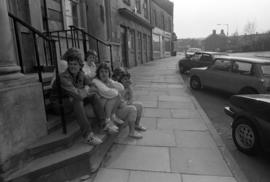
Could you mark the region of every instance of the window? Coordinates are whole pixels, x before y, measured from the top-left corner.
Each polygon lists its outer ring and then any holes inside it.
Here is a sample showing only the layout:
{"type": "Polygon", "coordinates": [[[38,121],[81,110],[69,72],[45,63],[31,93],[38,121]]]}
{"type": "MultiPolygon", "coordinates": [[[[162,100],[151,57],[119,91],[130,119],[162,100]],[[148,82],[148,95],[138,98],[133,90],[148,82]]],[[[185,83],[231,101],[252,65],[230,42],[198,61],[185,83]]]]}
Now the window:
{"type": "Polygon", "coordinates": [[[148,18],[148,0],[144,0],[143,6],[144,12],[144,16],[147,20],[148,18]]]}
{"type": "Polygon", "coordinates": [[[261,67],[263,75],[270,75],[270,65],[262,65],[261,67]]]}
{"type": "Polygon", "coordinates": [[[77,2],[70,0],[65,0],[65,9],[66,25],[68,27],[72,25],[77,26],[78,26],[78,9],[77,11],[78,6],[77,2]]]}
{"type": "Polygon", "coordinates": [[[123,0],[124,3],[128,5],[130,5],[130,0],[123,0]]]}
{"type": "Polygon", "coordinates": [[[141,0],[136,0],[136,5],[137,13],[141,13],[141,0]]]}
{"type": "Polygon", "coordinates": [[[104,23],[105,22],[104,9],[102,5],[100,5],[100,18],[102,23],[104,23]]]}
{"type": "Polygon", "coordinates": [[[161,15],[162,20],[162,24],[160,28],[163,28],[161,29],[165,30],[165,17],[163,13],[161,15]]]}
{"type": "Polygon", "coordinates": [[[216,60],[212,67],[213,70],[226,71],[230,71],[232,63],[231,61],[227,60],[223,60],[217,59],[219,60],[216,60]]]}
{"type": "Polygon", "coordinates": [[[153,34],[152,39],[153,37],[153,51],[158,51],[159,53],[160,49],[160,39],[159,35],[153,34]]]}
{"type": "Polygon", "coordinates": [[[234,73],[238,73],[244,75],[251,75],[252,73],[252,65],[251,63],[247,63],[243,62],[235,61],[232,66],[232,70],[234,73]]]}
{"type": "Polygon", "coordinates": [[[156,26],[157,26],[157,13],[155,9],[153,11],[153,17],[154,15],[153,20],[153,25],[156,26]]]}

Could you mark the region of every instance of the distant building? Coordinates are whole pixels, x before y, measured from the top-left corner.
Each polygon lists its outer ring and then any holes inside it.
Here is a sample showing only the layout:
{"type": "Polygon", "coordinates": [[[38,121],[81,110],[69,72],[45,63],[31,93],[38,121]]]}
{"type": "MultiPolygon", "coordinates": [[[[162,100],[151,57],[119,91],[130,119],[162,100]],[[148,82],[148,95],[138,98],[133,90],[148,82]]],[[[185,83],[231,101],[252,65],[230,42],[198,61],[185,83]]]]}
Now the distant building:
{"type": "Polygon", "coordinates": [[[152,45],[151,42],[151,35],[153,26],[150,23],[150,0],[116,0],[112,1],[106,0],[109,7],[107,12],[110,17],[108,21],[108,27],[109,31],[108,33],[109,39],[115,42],[119,42],[120,46],[121,64],[125,67],[131,67],[142,64],[148,62],[152,59],[151,56],[152,45]]]}
{"type": "Polygon", "coordinates": [[[152,31],[152,35],[153,55],[153,59],[157,59],[171,56],[172,48],[172,43],[173,35],[172,37],[173,29],[173,14],[174,4],[168,0],[152,0],[151,5],[151,24],[155,27],[152,31]]]}
{"type": "Polygon", "coordinates": [[[218,34],[217,35],[216,30],[213,30],[212,34],[207,37],[204,41],[204,46],[205,50],[210,51],[225,51],[227,49],[228,45],[228,37],[225,35],[224,30],[221,30],[220,34],[218,34]]]}

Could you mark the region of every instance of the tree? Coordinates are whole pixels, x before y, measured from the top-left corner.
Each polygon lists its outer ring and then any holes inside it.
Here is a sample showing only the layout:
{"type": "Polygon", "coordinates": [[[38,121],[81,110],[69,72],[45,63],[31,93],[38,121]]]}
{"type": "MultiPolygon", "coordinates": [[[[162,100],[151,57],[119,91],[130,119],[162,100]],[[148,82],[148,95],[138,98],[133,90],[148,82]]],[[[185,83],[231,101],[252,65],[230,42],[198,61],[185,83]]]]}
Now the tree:
{"type": "Polygon", "coordinates": [[[249,21],[245,26],[244,29],[244,33],[248,35],[253,34],[257,33],[256,32],[256,23],[254,22],[249,21]]]}

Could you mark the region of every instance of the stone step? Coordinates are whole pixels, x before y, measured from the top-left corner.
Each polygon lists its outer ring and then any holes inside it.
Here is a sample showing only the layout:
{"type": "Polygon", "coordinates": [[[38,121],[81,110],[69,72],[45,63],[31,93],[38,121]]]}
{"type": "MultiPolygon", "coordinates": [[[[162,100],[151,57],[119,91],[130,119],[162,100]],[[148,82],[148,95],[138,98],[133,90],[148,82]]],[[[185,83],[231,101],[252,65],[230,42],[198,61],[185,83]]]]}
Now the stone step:
{"type": "Polygon", "coordinates": [[[78,139],[80,135],[80,130],[78,125],[74,122],[67,124],[67,134],[63,134],[62,127],[46,136],[42,137],[41,139],[27,147],[28,152],[31,157],[31,158],[36,159],[36,158],[44,156],[72,146],[76,139],[78,139]]]}
{"type": "Polygon", "coordinates": [[[45,182],[43,181],[58,182],[65,181],[77,178],[77,177],[85,175],[90,175],[97,170],[100,166],[107,152],[113,144],[114,141],[117,135],[100,134],[100,137],[103,141],[103,143],[97,146],[92,146],[84,143],[82,139],[77,140],[75,144],[71,147],[36,159],[28,163],[22,168],[15,172],[9,175],[4,178],[4,182],[45,182]]]}

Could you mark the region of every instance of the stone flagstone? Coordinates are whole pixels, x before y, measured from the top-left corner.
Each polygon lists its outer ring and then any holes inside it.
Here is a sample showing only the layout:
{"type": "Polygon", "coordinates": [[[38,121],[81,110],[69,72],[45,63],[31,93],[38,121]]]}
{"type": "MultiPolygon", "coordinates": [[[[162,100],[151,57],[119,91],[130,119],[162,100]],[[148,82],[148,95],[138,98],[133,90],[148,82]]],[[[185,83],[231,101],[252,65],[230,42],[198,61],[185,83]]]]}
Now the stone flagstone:
{"type": "Polygon", "coordinates": [[[173,119],[174,118],[186,118],[190,119],[195,118],[200,118],[200,113],[199,115],[198,111],[190,109],[172,109],[171,111],[173,119]]]}
{"type": "Polygon", "coordinates": [[[174,133],[175,133],[177,147],[184,147],[203,148],[208,148],[217,149],[216,143],[214,141],[208,131],[176,131],[175,129],[174,133]]]}
{"type": "Polygon", "coordinates": [[[109,154],[110,158],[104,164],[105,168],[124,169],[136,170],[155,171],[166,172],[170,172],[170,161],[168,148],[164,147],[147,147],[143,146],[123,145],[119,145],[115,144],[112,148],[109,154]]]}
{"type": "Polygon", "coordinates": [[[153,172],[135,171],[131,171],[129,181],[127,182],[182,182],[180,174],[174,173],[163,173],[153,172]]]}
{"type": "Polygon", "coordinates": [[[129,176],[129,171],[127,170],[112,169],[100,168],[98,172],[96,177],[95,178],[94,182],[128,182],[129,176]]]}
{"type": "Polygon", "coordinates": [[[229,177],[215,176],[210,176],[194,175],[183,175],[183,182],[237,182],[233,177],[229,177]]]}
{"type": "Polygon", "coordinates": [[[173,132],[172,131],[168,131],[162,130],[164,131],[154,130],[147,130],[146,132],[142,132],[143,136],[143,139],[139,140],[137,140],[137,145],[155,146],[164,146],[171,147],[176,146],[175,137],[173,132]]]}
{"type": "Polygon", "coordinates": [[[162,118],[158,118],[157,121],[157,128],[159,129],[163,129],[170,130],[168,129],[175,130],[194,130],[194,131],[198,130],[202,131],[207,130],[207,128],[203,121],[200,119],[178,119],[162,118]]]}
{"type": "Polygon", "coordinates": [[[143,116],[146,117],[150,117],[165,118],[169,118],[171,117],[171,113],[169,109],[162,109],[156,108],[158,109],[150,108],[145,108],[144,111],[143,116]]]}
{"type": "Polygon", "coordinates": [[[232,176],[232,175],[223,158],[219,151],[211,149],[199,148],[188,148],[182,147],[180,148],[170,148],[171,163],[172,171],[174,172],[190,174],[197,174],[223,176],[232,176]]]}

